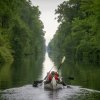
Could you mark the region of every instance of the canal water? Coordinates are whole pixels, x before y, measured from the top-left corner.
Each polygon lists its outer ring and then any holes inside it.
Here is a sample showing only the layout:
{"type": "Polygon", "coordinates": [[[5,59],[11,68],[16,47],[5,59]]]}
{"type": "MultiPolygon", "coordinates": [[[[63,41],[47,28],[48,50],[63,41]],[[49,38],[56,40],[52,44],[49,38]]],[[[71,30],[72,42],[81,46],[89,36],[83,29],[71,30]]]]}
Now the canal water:
{"type": "Polygon", "coordinates": [[[49,70],[53,67],[52,71],[53,70],[56,70],[56,68],[53,63],[48,56],[48,54],[46,53],[44,62],[42,65],[41,63],[34,66],[34,62],[32,60],[32,56],[30,57],[24,58],[23,60],[19,61],[12,65],[8,64],[6,64],[0,67],[0,100],[100,100],[100,78],[99,80],[100,74],[100,68],[99,66],[89,65],[85,66],[87,65],[70,64],[64,63],[59,73],[63,76],[65,81],[68,86],[64,86],[63,89],[57,90],[58,91],[45,90],[41,84],[37,87],[33,87],[32,85],[34,80],[39,80],[44,78],[49,70]],[[69,77],[73,77],[74,78],[73,80],[69,80],[68,76],[69,77]]]}

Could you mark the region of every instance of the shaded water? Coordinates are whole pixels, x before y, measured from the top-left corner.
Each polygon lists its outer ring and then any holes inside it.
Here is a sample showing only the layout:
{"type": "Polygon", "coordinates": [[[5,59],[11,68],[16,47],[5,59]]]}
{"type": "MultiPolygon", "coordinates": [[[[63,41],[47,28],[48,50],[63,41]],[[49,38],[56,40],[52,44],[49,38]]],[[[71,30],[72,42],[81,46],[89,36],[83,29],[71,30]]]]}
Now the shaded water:
{"type": "Polygon", "coordinates": [[[34,80],[43,79],[48,71],[53,67],[53,70],[57,70],[56,69],[53,64],[53,63],[49,58],[47,53],[46,52],[45,60],[43,64],[43,68],[41,63],[37,63],[37,65],[34,65],[34,63],[31,57],[24,58],[21,62],[20,60],[16,63],[12,65],[8,64],[1,67],[0,72],[0,100],[100,100],[100,85],[99,87],[100,81],[99,77],[100,75],[100,70],[99,66],[89,66],[77,65],[72,65],[64,63],[62,67],[62,71],[60,71],[64,73],[61,73],[64,78],[66,83],[69,84],[73,84],[69,86],[71,87],[64,86],[63,89],[56,91],[52,91],[46,90],[43,88],[43,84],[38,87],[33,87],[32,84],[34,80]],[[69,81],[68,78],[69,76],[74,77],[74,80],[69,81]],[[89,89],[90,88],[92,89],[89,89]]]}
{"type": "Polygon", "coordinates": [[[62,68],[62,73],[63,71],[62,75],[66,81],[67,83],[68,81],[67,77],[73,77],[74,79],[75,80],[71,80],[68,84],[76,85],[81,86],[85,88],[88,88],[98,90],[100,91],[100,66],[92,65],[88,65],[84,64],[86,65],[82,64],[67,64],[65,62],[62,68]]]}
{"type": "Polygon", "coordinates": [[[14,63],[12,65],[10,64],[6,64],[1,67],[0,68],[1,68],[0,71],[0,91],[1,89],[5,89],[9,88],[22,86],[28,84],[32,84],[34,80],[35,80],[39,79],[39,75],[40,77],[42,73],[42,64],[40,60],[37,64],[33,62],[33,59],[35,59],[31,56],[25,58],[19,59],[14,63]]]}

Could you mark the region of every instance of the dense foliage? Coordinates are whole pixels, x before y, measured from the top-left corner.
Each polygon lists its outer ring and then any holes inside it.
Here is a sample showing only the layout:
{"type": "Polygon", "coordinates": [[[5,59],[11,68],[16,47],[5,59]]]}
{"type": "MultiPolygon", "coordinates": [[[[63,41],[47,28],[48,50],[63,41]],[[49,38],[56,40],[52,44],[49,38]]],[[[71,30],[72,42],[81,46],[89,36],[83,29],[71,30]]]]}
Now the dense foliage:
{"type": "Polygon", "coordinates": [[[52,59],[57,63],[62,57],[63,56],[65,55],[67,59],[67,61],[73,62],[80,61],[78,62],[89,63],[100,64],[100,1],[98,0],[68,0],[70,1],[65,1],[61,4],[58,7],[55,11],[56,15],[57,13],[58,15],[57,19],[60,24],[58,28],[54,37],[50,43],[48,47],[49,49],[49,54],[52,59]]]}
{"type": "Polygon", "coordinates": [[[0,0],[0,63],[12,62],[18,58],[18,59],[23,56],[33,55],[34,57],[33,61],[35,62],[39,58],[43,57],[44,51],[44,47],[45,47],[44,43],[44,41],[45,43],[43,35],[44,37],[43,25],[40,19],[40,14],[41,14],[37,6],[32,6],[30,0],[29,1],[23,0],[0,0]]]}

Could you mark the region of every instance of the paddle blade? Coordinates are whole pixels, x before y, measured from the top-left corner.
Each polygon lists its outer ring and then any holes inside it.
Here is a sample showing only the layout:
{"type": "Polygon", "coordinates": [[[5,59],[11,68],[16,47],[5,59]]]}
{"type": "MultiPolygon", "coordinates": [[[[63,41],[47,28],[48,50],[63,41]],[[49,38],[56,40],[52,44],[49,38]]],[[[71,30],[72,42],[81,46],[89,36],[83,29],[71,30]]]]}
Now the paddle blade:
{"type": "Polygon", "coordinates": [[[34,81],[33,86],[34,87],[38,87],[38,84],[43,82],[43,80],[36,80],[38,81],[34,81]]]}
{"type": "Polygon", "coordinates": [[[65,56],[64,56],[61,63],[63,63],[65,60],[66,59],[65,56]]]}
{"type": "Polygon", "coordinates": [[[69,80],[74,80],[74,77],[68,77],[69,80]]]}

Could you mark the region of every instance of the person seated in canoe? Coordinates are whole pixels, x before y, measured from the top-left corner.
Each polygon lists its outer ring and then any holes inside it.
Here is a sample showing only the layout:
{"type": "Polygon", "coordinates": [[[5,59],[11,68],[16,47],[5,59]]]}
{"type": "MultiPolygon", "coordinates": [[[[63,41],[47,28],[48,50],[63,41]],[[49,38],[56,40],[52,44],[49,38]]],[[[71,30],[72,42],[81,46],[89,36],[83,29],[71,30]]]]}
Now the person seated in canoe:
{"type": "Polygon", "coordinates": [[[52,75],[49,71],[47,74],[47,80],[45,81],[51,82],[52,78],[52,75]]]}
{"type": "Polygon", "coordinates": [[[58,72],[54,72],[54,77],[57,82],[59,82],[60,81],[58,72]]]}
{"type": "Polygon", "coordinates": [[[57,82],[59,82],[59,74],[57,72],[53,71],[50,73],[49,71],[47,74],[47,81],[46,79],[47,83],[51,82],[52,78],[54,77],[57,82]]]}
{"type": "Polygon", "coordinates": [[[54,71],[52,72],[53,76],[58,83],[60,81],[58,72],[54,71]]]}

